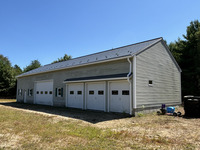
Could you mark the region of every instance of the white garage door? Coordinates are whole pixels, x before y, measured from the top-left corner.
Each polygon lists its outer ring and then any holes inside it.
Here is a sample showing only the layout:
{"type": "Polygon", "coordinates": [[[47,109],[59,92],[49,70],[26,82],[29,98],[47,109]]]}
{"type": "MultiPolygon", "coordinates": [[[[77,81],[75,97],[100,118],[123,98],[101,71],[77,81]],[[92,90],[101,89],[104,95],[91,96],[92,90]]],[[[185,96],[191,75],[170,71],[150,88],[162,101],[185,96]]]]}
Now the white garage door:
{"type": "Polygon", "coordinates": [[[90,82],[92,83],[87,83],[86,86],[87,90],[86,91],[86,97],[87,105],[86,103],[87,109],[98,110],[104,111],[105,109],[105,82],[96,82],[94,83],[90,82]]]}
{"type": "Polygon", "coordinates": [[[84,96],[83,91],[83,83],[78,83],[80,84],[68,84],[67,87],[68,85],[67,90],[68,90],[67,93],[67,107],[79,108],[83,108],[83,94],[84,96]]]}
{"type": "Polygon", "coordinates": [[[49,105],[53,105],[53,82],[51,81],[46,81],[42,82],[37,82],[36,85],[36,94],[35,103],[38,104],[49,105]]]}
{"type": "Polygon", "coordinates": [[[130,98],[129,83],[126,81],[114,81],[116,82],[112,81],[114,82],[109,82],[109,108],[110,112],[122,112],[129,113],[130,111],[130,98]]]}

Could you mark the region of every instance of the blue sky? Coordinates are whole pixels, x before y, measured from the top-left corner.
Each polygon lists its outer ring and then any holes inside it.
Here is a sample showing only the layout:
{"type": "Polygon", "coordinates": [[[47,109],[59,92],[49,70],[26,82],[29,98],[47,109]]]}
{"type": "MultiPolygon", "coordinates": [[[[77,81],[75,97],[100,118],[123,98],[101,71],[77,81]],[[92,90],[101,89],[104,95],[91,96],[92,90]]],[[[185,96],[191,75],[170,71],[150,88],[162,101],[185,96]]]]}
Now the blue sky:
{"type": "Polygon", "coordinates": [[[152,1],[148,0],[142,0],[138,1],[134,0],[0,0],[0,54],[7,56],[13,65],[17,64],[22,68],[30,64],[32,60],[38,59],[42,65],[48,64],[66,54],[71,55],[73,58],[101,51],[126,45],[159,37],[166,39],[168,43],[176,40],[186,32],[186,28],[190,22],[197,19],[200,20],[200,0],[169,0],[165,1],[157,0],[152,1]]]}

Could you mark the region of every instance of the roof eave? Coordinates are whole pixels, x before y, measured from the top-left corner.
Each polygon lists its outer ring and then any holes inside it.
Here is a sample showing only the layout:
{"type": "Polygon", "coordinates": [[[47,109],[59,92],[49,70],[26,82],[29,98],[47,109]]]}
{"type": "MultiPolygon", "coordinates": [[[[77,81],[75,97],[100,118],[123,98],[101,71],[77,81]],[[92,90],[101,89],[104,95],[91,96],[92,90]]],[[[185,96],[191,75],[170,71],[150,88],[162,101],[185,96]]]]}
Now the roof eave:
{"type": "Polygon", "coordinates": [[[110,59],[99,61],[88,63],[83,64],[75,66],[61,68],[52,70],[39,72],[37,73],[33,73],[25,75],[19,75],[15,77],[18,78],[19,78],[33,75],[46,73],[51,72],[62,70],[74,68],[79,67],[90,65],[95,64],[107,62],[112,61],[124,59],[126,59],[126,58],[131,56],[132,57],[131,55],[127,55],[125,56],[119,57],[111,59],[110,59]]]}

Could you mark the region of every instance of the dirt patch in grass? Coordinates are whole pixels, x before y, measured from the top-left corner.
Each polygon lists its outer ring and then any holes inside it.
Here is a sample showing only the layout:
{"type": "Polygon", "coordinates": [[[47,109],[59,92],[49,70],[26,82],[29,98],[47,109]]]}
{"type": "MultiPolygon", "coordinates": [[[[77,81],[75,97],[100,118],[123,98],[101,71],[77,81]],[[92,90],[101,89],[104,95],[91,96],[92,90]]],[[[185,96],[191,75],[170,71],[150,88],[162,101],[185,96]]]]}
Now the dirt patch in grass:
{"type": "MultiPolygon", "coordinates": [[[[22,107],[18,106],[6,105],[0,104],[0,148],[11,149],[168,149],[200,149],[200,132],[199,128],[200,124],[200,119],[168,116],[164,115],[159,116],[154,113],[148,114],[141,117],[134,117],[120,116],[117,114],[113,114],[76,110],[72,109],[56,108],[34,105],[14,104],[17,105],[25,105],[22,107]]],[[[181,107],[177,109],[184,114],[184,109],[181,107]]]]}
{"type": "Polygon", "coordinates": [[[16,149],[20,147],[21,146],[17,144],[18,142],[21,138],[20,136],[8,133],[4,134],[0,134],[0,142],[1,140],[0,144],[0,148],[7,148],[8,147],[12,149],[16,149]]]}

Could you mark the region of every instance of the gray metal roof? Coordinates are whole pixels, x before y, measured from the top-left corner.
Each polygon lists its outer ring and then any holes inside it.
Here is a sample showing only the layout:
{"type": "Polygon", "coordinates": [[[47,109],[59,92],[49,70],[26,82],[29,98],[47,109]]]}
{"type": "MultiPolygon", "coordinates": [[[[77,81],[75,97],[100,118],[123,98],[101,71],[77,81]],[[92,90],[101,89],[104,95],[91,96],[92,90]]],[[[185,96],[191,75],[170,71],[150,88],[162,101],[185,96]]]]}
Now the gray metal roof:
{"type": "Polygon", "coordinates": [[[114,59],[127,56],[131,56],[138,53],[163,39],[161,38],[157,38],[155,39],[154,39],[138,43],[121,47],[97,53],[80,57],[65,61],[57,63],[45,65],[36,69],[29,71],[17,76],[17,77],[21,77],[30,75],[53,71],[58,70],[70,68],[88,64],[92,64],[92,63],[104,61],[112,59],[114,59]]]}

